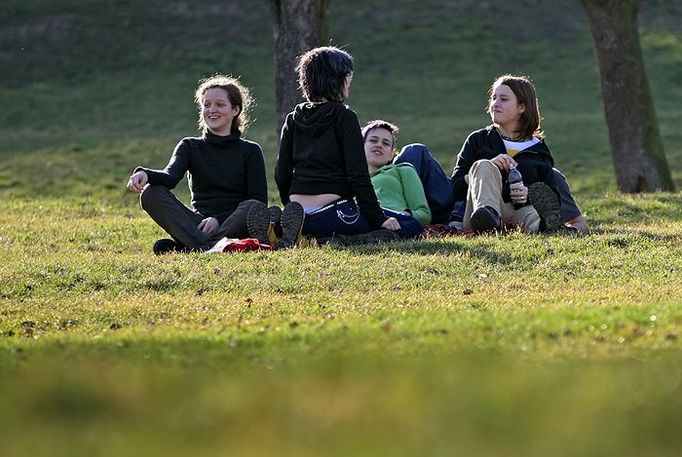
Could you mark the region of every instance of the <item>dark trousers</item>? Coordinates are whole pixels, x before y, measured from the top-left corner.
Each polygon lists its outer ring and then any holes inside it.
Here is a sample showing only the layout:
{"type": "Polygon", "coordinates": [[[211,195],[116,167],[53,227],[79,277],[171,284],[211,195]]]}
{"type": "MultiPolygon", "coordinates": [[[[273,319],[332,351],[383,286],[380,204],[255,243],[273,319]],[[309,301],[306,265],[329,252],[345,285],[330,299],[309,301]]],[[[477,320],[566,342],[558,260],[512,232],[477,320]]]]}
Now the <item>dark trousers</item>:
{"type": "Polygon", "coordinates": [[[213,235],[208,236],[196,227],[206,217],[192,210],[183,204],[167,187],[159,185],[148,185],[140,195],[141,206],[157,224],[161,227],[176,241],[192,250],[202,251],[210,249],[217,241],[224,237],[243,239],[249,236],[246,222],[248,211],[257,200],[248,200],[241,202],[238,206],[227,218],[213,235]]]}
{"type": "Polygon", "coordinates": [[[427,201],[432,213],[432,224],[447,224],[450,219],[450,215],[453,210],[454,200],[450,179],[446,175],[440,164],[433,156],[429,149],[423,144],[415,143],[404,146],[399,154],[394,159],[393,163],[401,163],[406,162],[413,165],[422,183],[427,201]]]}
{"type": "Polygon", "coordinates": [[[361,212],[358,206],[354,201],[342,199],[331,203],[310,213],[306,214],[303,227],[303,233],[318,237],[329,237],[335,234],[356,235],[369,232],[375,229],[361,212]]]}
{"type": "MultiPolygon", "coordinates": [[[[336,234],[351,235],[357,235],[371,232],[379,228],[373,227],[361,212],[357,204],[353,201],[344,199],[333,202],[306,215],[303,228],[303,233],[318,237],[329,237],[336,234]]],[[[396,217],[402,228],[396,232],[400,238],[406,239],[415,237],[423,231],[422,225],[410,215],[405,215],[386,209],[382,210],[387,217],[396,217]]]]}
{"type": "Polygon", "coordinates": [[[402,239],[406,239],[415,238],[423,232],[423,227],[421,223],[412,216],[400,213],[387,209],[383,209],[384,214],[388,217],[393,217],[397,219],[401,227],[400,229],[394,232],[402,239]]]}

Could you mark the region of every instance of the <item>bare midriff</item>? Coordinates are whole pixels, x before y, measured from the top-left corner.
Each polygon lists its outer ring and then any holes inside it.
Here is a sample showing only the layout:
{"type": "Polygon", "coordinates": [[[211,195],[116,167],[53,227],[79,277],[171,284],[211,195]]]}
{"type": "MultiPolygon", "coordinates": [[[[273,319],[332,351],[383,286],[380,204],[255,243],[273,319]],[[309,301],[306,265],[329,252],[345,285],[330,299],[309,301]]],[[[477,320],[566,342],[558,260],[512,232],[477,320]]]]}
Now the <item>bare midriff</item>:
{"type": "Polygon", "coordinates": [[[291,201],[300,203],[303,207],[308,208],[319,208],[338,200],[342,198],[336,194],[323,194],[311,195],[297,194],[293,194],[289,196],[291,201]]]}

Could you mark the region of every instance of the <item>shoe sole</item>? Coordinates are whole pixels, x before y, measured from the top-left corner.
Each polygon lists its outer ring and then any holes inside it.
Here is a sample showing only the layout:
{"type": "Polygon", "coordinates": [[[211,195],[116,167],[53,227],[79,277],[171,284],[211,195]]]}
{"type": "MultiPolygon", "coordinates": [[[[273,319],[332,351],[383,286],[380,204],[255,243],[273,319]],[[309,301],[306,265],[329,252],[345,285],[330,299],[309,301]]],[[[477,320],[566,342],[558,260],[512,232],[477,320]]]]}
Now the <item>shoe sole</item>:
{"type": "Polygon", "coordinates": [[[270,220],[270,214],[267,205],[261,202],[257,202],[252,205],[247,214],[247,229],[249,237],[257,239],[260,243],[271,244],[269,238],[268,233],[271,227],[270,220]]]}
{"type": "Polygon", "coordinates": [[[471,227],[474,232],[478,234],[491,233],[495,233],[499,232],[496,219],[493,214],[487,211],[475,211],[471,217],[471,227]]]}
{"type": "Polygon", "coordinates": [[[286,248],[293,247],[298,241],[301,235],[305,217],[305,213],[303,208],[298,202],[290,202],[285,207],[282,213],[281,218],[282,235],[279,241],[279,247],[286,248]]]}
{"type": "Polygon", "coordinates": [[[529,187],[528,194],[529,201],[538,213],[541,218],[545,223],[545,228],[544,232],[554,232],[563,230],[564,226],[560,212],[560,203],[559,196],[548,186],[544,183],[538,182],[533,184],[529,187]]]}

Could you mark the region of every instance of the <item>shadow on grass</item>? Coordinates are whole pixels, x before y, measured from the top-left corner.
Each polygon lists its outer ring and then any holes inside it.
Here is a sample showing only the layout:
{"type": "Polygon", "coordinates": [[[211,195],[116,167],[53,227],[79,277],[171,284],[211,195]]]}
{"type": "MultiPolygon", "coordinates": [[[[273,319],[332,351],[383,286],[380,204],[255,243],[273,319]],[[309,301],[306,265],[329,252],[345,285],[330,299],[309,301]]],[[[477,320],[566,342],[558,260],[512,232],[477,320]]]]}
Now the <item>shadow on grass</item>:
{"type": "Polygon", "coordinates": [[[452,254],[467,255],[473,258],[477,258],[500,265],[508,265],[514,261],[514,257],[505,252],[498,252],[485,245],[492,240],[484,237],[478,238],[474,241],[464,242],[465,238],[461,237],[453,236],[442,238],[434,238],[427,240],[415,240],[394,242],[389,244],[384,244],[355,246],[339,248],[340,249],[348,250],[354,253],[374,255],[388,251],[397,252],[407,254],[434,255],[447,255],[452,254]]]}
{"type": "Polygon", "coordinates": [[[614,245],[628,245],[636,242],[635,238],[643,238],[654,242],[663,243],[678,243],[682,237],[682,233],[677,234],[667,233],[657,233],[638,227],[623,226],[615,228],[604,228],[598,227],[590,230],[588,235],[599,235],[608,237],[608,243],[614,245]]]}

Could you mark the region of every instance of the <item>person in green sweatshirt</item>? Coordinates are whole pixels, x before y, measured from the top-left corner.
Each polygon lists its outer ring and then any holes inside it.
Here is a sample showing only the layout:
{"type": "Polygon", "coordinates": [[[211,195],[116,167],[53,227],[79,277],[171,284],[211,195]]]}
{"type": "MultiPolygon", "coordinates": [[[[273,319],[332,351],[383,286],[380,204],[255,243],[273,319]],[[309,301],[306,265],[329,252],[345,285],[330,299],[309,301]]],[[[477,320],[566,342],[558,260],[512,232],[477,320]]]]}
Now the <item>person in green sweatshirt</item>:
{"type": "Polygon", "coordinates": [[[199,110],[199,126],[202,132],[202,137],[185,137],[178,142],[166,167],[160,170],[137,166],[126,184],[130,191],[140,193],[141,206],[159,226],[165,230],[173,239],[159,239],[154,245],[156,255],[170,252],[209,251],[222,238],[248,238],[247,217],[250,207],[257,202],[267,203],[267,185],[263,155],[260,145],[241,137],[248,124],[248,111],[252,101],[248,90],[235,78],[222,75],[217,75],[201,81],[195,93],[195,101],[199,110]],[[191,199],[191,210],[175,197],[171,191],[187,173],[191,199]]]}
{"type": "Polygon", "coordinates": [[[371,182],[380,205],[386,215],[394,217],[399,221],[401,228],[398,232],[402,238],[410,238],[418,236],[423,230],[423,226],[431,223],[431,211],[427,201],[422,183],[413,166],[408,163],[393,164],[393,160],[396,152],[394,148],[397,135],[399,130],[397,126],[385,120],[374,120],[367,123],[362,130],[365,154],[370,174],[371,182]]]}

